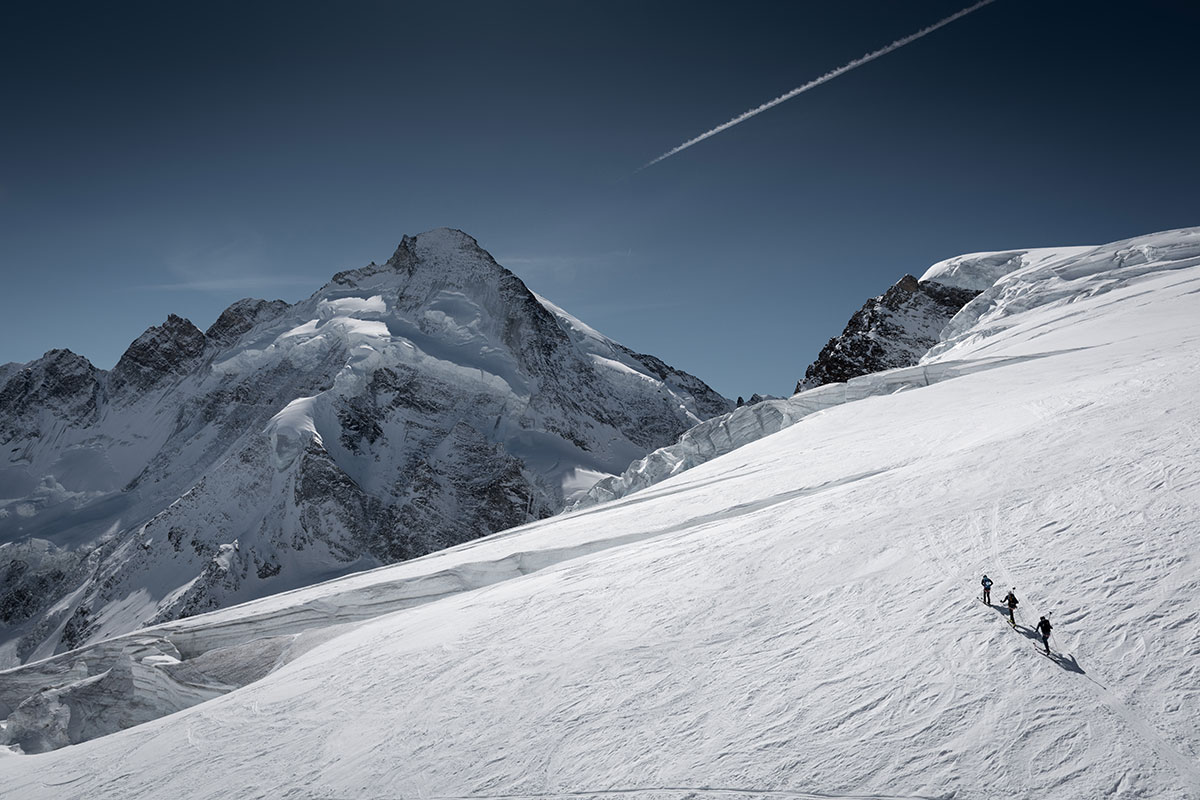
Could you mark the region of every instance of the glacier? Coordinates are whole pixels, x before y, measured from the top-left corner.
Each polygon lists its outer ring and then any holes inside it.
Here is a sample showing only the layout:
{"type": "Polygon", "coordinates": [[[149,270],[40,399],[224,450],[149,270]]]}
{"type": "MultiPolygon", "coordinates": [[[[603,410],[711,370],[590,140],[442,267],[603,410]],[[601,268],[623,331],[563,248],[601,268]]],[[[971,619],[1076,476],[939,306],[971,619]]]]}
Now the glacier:
{"type": "Polygon", "coordinates": [[[691,375],[614,342],[534,293],[461,230],[439,229],[404,238],[388,261],[338,273],[308,299],[295,303],[247,299],[232,304],[206,332],[174,314],[136,339],[111,372],[97,369],[81,356],[59,349],[28,365],[5,365],[0,393],[0,667],[36,660],[129,631],[417,556],[555,513],[594,483],[733,404],[691,375]]]}
{"type": "Polygon", "coordinates": [[[917,365],[876,372],[800,391],[795,396],[742,407],[690,429],[675,442],[634,461],[622,474],[602,478],[568,506],[572,509],[584,508],[637,491],[780,430],[826,408],[872,396],[896,392],[989,367],[992,362],[981,356],[965,361],[950,357],[960,353],[975,353],[994,332],[980,320],[1000,320],[1026,307],[1027,302],[1047,303],[1062,302],[1081,295],[1102,292],[1146,272],[1189,268],[1197,263],[1196,229],[1182,229],[1123,240],[1102,246],[1073,247],[973,253],[934,263],[919,279],[920,284],[935,284],[978,293],[943,326],[938,342],[921,357],[917,365]]]}
{"type": "Polygon", "coordinates": [[[817,412],[628,496],[475,540],[420,558],[130,633],[0,673],[8,750],[0,749],[5,788],[21,798],[257,797],[570,798],[775,798],[1200,797],[1200,658],[1195,632],[1200,613],[1200,467],[1194,456],[1200,424],[1200,228],[1142,237],[1007,273],[965,308],[940,348],[904,380],[817,412]],[[981,573],[1022,597],[1015,628],[977,597],[981,573]],[[1044,656],[1031,623],[1045,613],[1055,622],[1051,657],[1044,656]],[[165,716],[140,722],[155,704],[165,716]]]}

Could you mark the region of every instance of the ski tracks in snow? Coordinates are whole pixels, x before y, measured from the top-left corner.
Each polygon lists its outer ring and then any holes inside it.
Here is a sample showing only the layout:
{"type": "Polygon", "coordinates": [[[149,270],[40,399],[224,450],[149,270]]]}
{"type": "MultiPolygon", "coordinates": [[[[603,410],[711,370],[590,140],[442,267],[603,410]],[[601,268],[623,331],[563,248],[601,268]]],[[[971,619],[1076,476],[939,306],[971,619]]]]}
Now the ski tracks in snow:
{"type": "MultiPolygon", "coordinates": [[[[1021,585],[1005,557],[1001,541],[1017,542],[1036,514],[1027,504],[1006,505],[1007,512],[1002,516],[1000,502],[993,502],[987,516],[980,515],[967,522],[968,542],[953,541],[948,527],[935,524],[925,529],[923,555],[952,592],[966,579],[975,580],[969,572],[984,553],[990,565],[985,570],[995,581],[992,610],[1007,625],[1007,616],[995,600],[1011,587],[1021,585]]],[[[1108,711],[1117,724],[1131,732],[1166,765],[1174,771],[1191,796],[1200,798],[1200,766],[1165,738],[1142,714],[1125,702],[1102,681],[1086,673],[1072,654],[1052,650],[1050,660],[1063,679],[1071,681],[1071,693],[1079,695],[1076,708],[1099,706],[1108,711]]],[[[1052,733],[1056,720],[1017,707],[1018,717],[1004,723],[1007,730],[1032,732],[1041,729],[1047,744],[1039,748],[1037,758],[1066,763],[1070,759],[1078,760],[1078,747],[1090,753],[1083,763],[1098,763],[1109,756],[1095,752],[1100,743],[1088,724],[1077,730],[1052,733]]],[[[955,663],[949,670],[952,674],[982,654],[967,652],[965,640],[958,640],[938,649],[955,663]]],[[[1049,521],[1036,530],[1035,534],[1046,535],[1048,525],[1058,536],[1069,531],[1071,524],[1049,521]]],[[[1125,774],[1111,790],[1114,795],[1133,791],[1136,780],[1125,774]]],[[[1031,640],[1037,652],[1041,653],[1040,639],[1019,621],[1015,633],[1031,640]]],[[[957,699],[961,687],[952,677],[940,682],[940,695],[949,692],[957,699]]],[[[1177,477],[1173,475],[1158,476],[1143,468],[1146,479],[1166,484],[1177,477]]],[[[1025,599],[1026,609],[1036,606],[1036,597],[1025,599]]],[[[932,672],[925,679],[936,684],[932,672]]],[[[1144,649],[1144,637],[1135,634],[1144,649]]]]}
{"type": "Polygon", "coordinates": [[[841,794],[817,793],[794,790],[710,787],[647,787],[643,788],[619,788],[554,792],[487,795],[442,795],[425,798],[430,800],[581,800],[594,797],[598,798],[618,796],[640,800],[697,800],[701,798],[732,797],[747,800],[754,798],[779,798],[785,800],[949,800],[953,795],[930,796],[924,795],[841,794]]]}
{"type": "MultiPolygon", "coordinates": [[[[1113,717],[1130,730],[1165,763],[1171,766],[1190,791],[1190,796],[1200,797],[1200,766],[1170,743],[1155,727],[1136,710],[1122,700],[1103,683],[1085,672],[1073,655],[1052,649],[1050,659],[1062,672],[1082,678],[1087,684],[1077,681],[1073,684],[1110,712],[1113,717]]],[[[1010,587],[1017,583],[1003,555],[1000,543],[1000,531],[1005,528],[1010,537],[1015,537],[1018,526],[1014,524],[1005,525],[1002,521],[998,504],[993,504],[987,531],[977,520],[971,523],[977,539],[985,541],[994,571],[993,577],[998,588],[1002,582],[996,578],[1003,577],[1003,587],[1010,587]]],[[[1037,635],[1028,633],[1027,629],[1018,622],[1017,632],[1034,641],[1034,648],[1041,653],[1037,635]]],[[[1091,754],[1098,745],[1088,725],[1084,728],[1089,741],[1084,745],[1091,754]]],[[[1131,788],[1124,775],[1112,789],[1114,796],[1131,788]]],[[[1145,638],[1137,634],[1141,648],[1145,648],[1145,638]]],[[[1025,723],[1023,718],[1015,729],[1021,730],[1025,723]]],[[[1054,525],[1046,523],[1038,532],[1054,525]]],[[[1069,523],[1065,529],[1055,531],[1061,533],[1070,528],[1069,523]]],[[[1096,759],[1088,758],[1086,762],[1095,763],[1096,759]]]]}

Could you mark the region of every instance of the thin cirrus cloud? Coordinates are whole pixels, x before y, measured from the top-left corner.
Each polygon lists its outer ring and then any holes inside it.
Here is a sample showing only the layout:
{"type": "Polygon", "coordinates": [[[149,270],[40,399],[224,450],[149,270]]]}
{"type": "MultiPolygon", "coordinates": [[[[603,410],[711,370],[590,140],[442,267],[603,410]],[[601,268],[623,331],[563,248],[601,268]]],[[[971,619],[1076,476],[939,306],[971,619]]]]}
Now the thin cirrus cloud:
{"type": "Polygon", "coordinates": [[[879,49],[851,61],[846,64],[755,108],[749,110],[716,127],[697,136],[666,152],[635,170],[635,174],[685,150],[702,141],[718,134],[767,110],[873,60],[896,50],[925,36],[942,27],[994,2],[994,0],[980,0],[980,1],[910,35],[897,40],[879,49]]]}
{"type": "Polygon", "coordinates": [[[219,291],[297,286],[319,286],[323,279],[310,276],[262,275],[188,280],[179,282],[141,285],[135,288],[147,290],[213,291],[219,291]]]}
{"type": "Polygon", "coordinates": [[[145,284],[135,288],[146,290],[188,291],[221,291],[252,290],[300,286],[309,286],[315,289],[327,280],[328,276],[323,277],[290,273],[272,273],[262,241],[255,237],[249,240],[239,240],[215,246],[185,249],[171,254],[164,260],[168,279],[158,283],[145,284]]]}
{"type": "Polygon", "coordinates": [[[531,274],[545,272],[554,273],[566,270],[574,271],[610,268],[633,257],[632,249],[628,249],[597,253],[546,255],[500,255],[496,257],[498,263],[507,268],[531,274]]]}

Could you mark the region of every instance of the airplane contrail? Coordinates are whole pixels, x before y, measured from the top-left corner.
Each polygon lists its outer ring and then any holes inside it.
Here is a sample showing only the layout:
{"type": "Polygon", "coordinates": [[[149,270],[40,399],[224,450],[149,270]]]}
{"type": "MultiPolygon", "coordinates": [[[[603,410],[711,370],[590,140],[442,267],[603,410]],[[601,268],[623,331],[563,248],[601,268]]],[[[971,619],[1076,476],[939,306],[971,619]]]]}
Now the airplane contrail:
{"type": "Polygon", "coordinates": [[[853,69],[902,47],[995,1],[996,0],[980,0],[980,1],[908,36],[897,40],[879,49],[862,56],[807,83],[759,106],[743,113],[729,121],[691,139],[639,167],[635,174],[721,132],[853,69]]]}

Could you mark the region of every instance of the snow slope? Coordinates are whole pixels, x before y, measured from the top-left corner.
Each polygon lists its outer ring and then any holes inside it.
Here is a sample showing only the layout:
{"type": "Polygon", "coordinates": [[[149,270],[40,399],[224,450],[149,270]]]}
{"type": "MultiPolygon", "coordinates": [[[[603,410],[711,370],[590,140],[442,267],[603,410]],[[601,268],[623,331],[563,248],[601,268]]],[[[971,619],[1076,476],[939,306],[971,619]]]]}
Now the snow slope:
{"type": "MultiPolygon", "coordinates": [[[[965,341],[986,342],[991,336],[985,325],[975,326],[980,318],[1000,320],[1025,307],[1024,294],[1032,293],[1032,302],[1048,303],[1079,294],[1105,292],[1116,282],[1145,272],[1175,269],[1195,264],[1195,228],[1152,234],[1097,247],[1072,247],[977,253],[947,259],[931,266],[920,280],[920,284],[980,293],[946,324],[928,352],[919,358],[912,351],[912,343],[923,338],[885,333],[882,337],[888,359],[920,363],[916,368],[902,367],[866,374],[798,392],[793,397],[740,408],[694,427],[674,442],[635,461],[620,475],[601,478],[582,496],[572,502],[568,508],[582,508],[627,495],[776,432],[824,408],[868,397],[920,386],[991,366],[977,357],[964,361],[955,358],[965,341]]],[[[831,341],[822,354],[835,347],[861,351],[864,338],[870,348],[880,333],[873,320],[864,325],[858,318],[876,313],[881,298],[875,298],[858,311],[843,335],[831,341]]],[[[905,309],[909,329],[937,315],[919,307],[905,309]]],[[[886,363],[886,359],[861,358],[861,352],[852,361],[886,363]]],[[[888,291],[894,293],[908,278],[888,291]]]]}
{"type": "Polygon", "coordinates": [[[176,315],[139,337],[109,373],[63,349],[27,365],[5,365],[0,386],[0,667],[36,660],[149,624],[184,617],[426,553],[558,512],[589,485],[733,405],[696,378],[620,345],[537,297],[463,232],[441,228],[403,240],[389,261],[339,273],[308,299],[295,304],[247,299],[231,305],[205,333],[176,315]]]}
{"type": "Polygon", "coordinates": [[[0,703],[26,702],[9,716],[8,734],[34,743],[81,723],[118,728],[104,714],[133,706],[121,687],[96,688],[121,665],[150,696],[179,708],[203,681],[242,687],[145,724],[41,755],[0,755],[0,777],[13,797],[598,798],[1200,798],[1200,464],[1194,456],[1200,439],[1200,231],[1189,229],[1052,270],[1026,272],[982,301],[939,358],[983,362],[956,377],[826,408],[782,430],[621,500],[508,531],[424,558],[176,622],[0,674],[0,703]],[[983,571],[1022,597],[1016,631],[976,598],[983,571]],[[1055,625],[1052,657],[1041,655],[1031,624],[1048,612],[1055,625]],[[96,715],[72,714],[70,694],[86,695],[96,715]]]}

